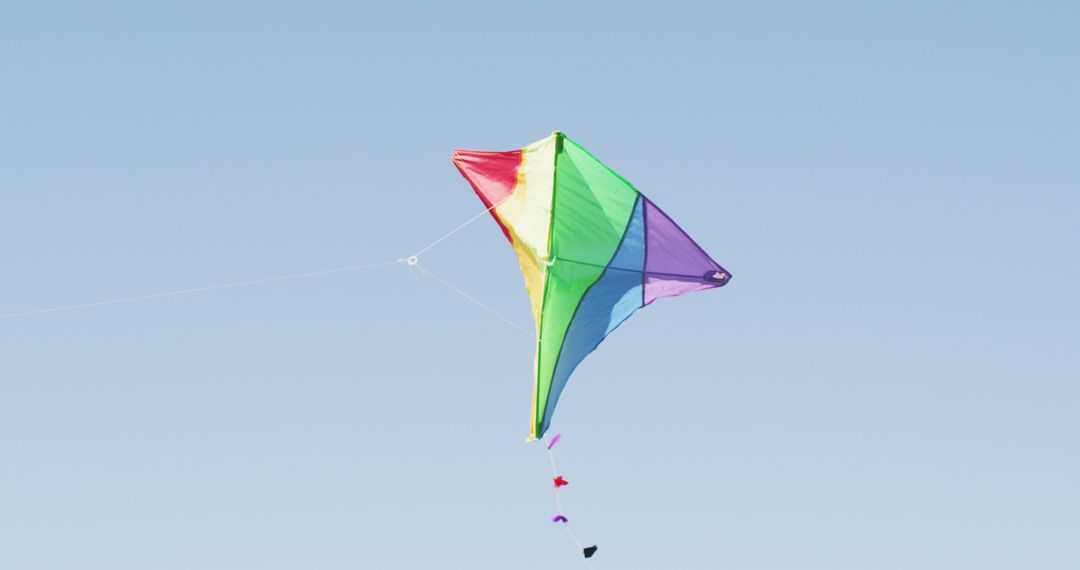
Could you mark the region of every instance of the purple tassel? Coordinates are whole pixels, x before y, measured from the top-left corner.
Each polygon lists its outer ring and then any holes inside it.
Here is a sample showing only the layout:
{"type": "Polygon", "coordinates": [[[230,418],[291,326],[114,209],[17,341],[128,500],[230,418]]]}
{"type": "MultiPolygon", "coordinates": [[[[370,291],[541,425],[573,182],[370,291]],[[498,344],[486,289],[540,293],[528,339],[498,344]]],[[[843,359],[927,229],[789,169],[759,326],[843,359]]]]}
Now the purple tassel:
{"type": "Polygon", "coordinates": [[[559,441],[561,437],[561,432],[560,434],[556,434],[552,439],[548,445],[547,448],[549,450],[559,441]]]}
{"type": "Polygon", "coordinates": [[[553,522],[559,522],[566,523],[569,521],[568,520],[565,516],[561,515],[557,515],[551,518],[553,522]]]}

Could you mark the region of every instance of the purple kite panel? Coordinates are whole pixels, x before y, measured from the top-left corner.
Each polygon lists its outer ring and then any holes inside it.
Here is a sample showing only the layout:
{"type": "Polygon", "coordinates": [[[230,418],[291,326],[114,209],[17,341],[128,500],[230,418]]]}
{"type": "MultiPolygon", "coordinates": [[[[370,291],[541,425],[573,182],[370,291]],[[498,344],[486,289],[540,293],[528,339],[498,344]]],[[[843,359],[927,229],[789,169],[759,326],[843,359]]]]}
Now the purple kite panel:
{"type": "Polygon", "coordinates": [[[722,286],[730,280],[730,274],[713,259],[669,217],[652,202],[645,197],[646,254],[645,259],[645,280],[643,304],[647,305],[657,298],[684,294],[690,292],[722,286]]]}

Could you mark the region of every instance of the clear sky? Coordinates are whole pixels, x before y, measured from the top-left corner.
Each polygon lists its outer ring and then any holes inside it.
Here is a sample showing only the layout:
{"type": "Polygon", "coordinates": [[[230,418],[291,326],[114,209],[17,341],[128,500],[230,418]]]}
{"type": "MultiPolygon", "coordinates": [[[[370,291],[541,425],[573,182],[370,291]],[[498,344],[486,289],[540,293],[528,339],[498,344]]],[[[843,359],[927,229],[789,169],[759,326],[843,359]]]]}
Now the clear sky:
{"type": "MultiPolygon", "coordinates": [[[[581,538],[600,545],[596,569],[714,568],[748,570],[1073,569],[1080,567],[1080,266],[1080,72],[1080,10],[1071,2],[707,2],[286,3],[285,2],[7,2],[0,17],[0,314],[399,258],[418,249],[483,208],[448,160],[453,147],[513,150],[561,129],[650,195],[735,276],[729,287],[658,302],[629,320],[574,374],[555,416],[567,512],[581,538]]],[[[532,341],[428,278],[390,267],[0,321],[0,567],[21,570],[553,569],[584,566],[556,524],[546,457],[538,445],[524,445],[531,393],[532,341]]],[[[529,322],[529,307],[515,258],[493,222],[481,220],[424,255],[424,264],[520,324],[529,322]]]]}

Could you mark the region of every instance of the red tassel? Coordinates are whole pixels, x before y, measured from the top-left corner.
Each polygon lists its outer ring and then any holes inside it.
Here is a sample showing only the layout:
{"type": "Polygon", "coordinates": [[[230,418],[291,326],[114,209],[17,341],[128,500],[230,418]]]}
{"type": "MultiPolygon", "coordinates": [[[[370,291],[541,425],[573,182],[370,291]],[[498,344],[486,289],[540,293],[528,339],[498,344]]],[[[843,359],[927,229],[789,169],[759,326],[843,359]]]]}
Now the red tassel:
{"type": "Polygon", "coordinates": [[[570,484],[560,475],[554,477],[554,485],[556,489],[570,484]]]}

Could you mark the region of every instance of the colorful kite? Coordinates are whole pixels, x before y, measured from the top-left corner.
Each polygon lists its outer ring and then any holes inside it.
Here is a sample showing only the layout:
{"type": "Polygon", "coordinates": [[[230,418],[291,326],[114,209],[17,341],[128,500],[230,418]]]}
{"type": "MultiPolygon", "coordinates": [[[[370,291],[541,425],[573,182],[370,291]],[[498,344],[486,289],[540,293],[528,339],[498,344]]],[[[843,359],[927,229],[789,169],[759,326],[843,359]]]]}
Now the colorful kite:
{"type": "Polygon", "coordinates": [[[732,276],[699,247],[671,218],[620,176],[559,131],[520,150],[501,152],[455,150],[452,160],[487,207],[511,243],[523,271],[535,321],[537,343],[530,441],[542,438],[549,427],[556,404],[573,370],[600,342],[635,311],[659,298],[723,286],[732,276]]]}

